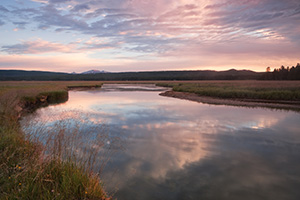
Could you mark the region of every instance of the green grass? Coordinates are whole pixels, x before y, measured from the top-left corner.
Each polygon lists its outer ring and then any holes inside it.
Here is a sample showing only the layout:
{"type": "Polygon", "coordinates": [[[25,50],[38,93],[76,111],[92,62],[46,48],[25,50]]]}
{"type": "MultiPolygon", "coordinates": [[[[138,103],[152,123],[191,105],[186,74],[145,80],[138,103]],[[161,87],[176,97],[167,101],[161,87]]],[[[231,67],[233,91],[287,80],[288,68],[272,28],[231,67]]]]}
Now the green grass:
{"type": "Polygon", "coordinates": [[[205,96],[221,98],[242,99],[268,100],[296,101],[300,101],[300,88],[299,84],[294,84],[296,85],[291,87],[290,85],[285,87],[279,82],[275,83],[275,81],[273,86],[269,84],[264,85],[263,82],[258,82],[259,84],[253,84],[253,81],[247,85],[247,82],[237,82],[229,81],[227,82],[214,82],[192,83],[158,83],[157,86],[172,87],[173,91],[193,93],[197,94],[200,96],[205,96]]]}
{"type": "MultiPolygon", "coordinates": [[[[80,162],[75,158],[74,154],[69,154],[69,157],[53,154],[57,148],[61,149],[65,146],[56,146],[64,143],[57,141],[50,152],[50,145],[45,146],[36,140],[25,136],[20,127],[18,120],[19,111],[17,107],[26,106],[33,104],[41,98],[47,97],[48,103],[57,103],[65,100],[67,96],[66,86],[68,83],[29,83],[19,84],[18,83],[0,83],[0,179],[0,199],[82,199],[108,199],[98,175],[91,171],[92,167],[85,162],[80,162]],[[48,154],[45,155],[46,149],[48,154]]],[[[94,153],[90,155],[91,159],[95,154],[94,153]]],[[[74,85],[78,83],[70,83],[68,84],[74,85]]],[[[61,138],[57,136],[55,141],[61,138]]]]}

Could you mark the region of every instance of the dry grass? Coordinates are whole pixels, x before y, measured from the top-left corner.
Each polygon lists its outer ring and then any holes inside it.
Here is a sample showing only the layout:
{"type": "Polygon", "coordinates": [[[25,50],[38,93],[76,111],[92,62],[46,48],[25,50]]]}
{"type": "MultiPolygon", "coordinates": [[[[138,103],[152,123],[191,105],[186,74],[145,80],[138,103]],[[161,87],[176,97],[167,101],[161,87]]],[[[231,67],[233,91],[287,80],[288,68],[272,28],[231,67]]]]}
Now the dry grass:
{"type": "Polygon", "coordinates": [[[198,82],[176,82],[158,83],[159,86],[171,87],[174,91],[183,92],[195,93],[201,96],[205,96],[221,98],[242,99],[272,100],[299,101],[300,99],[300,81],[202,81],[198,82]]]}
{"type": "Polygon", "coordinates": [[[192,84],[200,84],[204,86],[218,86],[222,87],[225,86],[229,86],[243,88],[249,87],[258,88],[285,88],[296,87],[300,87],[300,81],[277,81],[273,80],[269,81],[253,80],[226,80],[211,80],[207,81],[160,81],[156,83],[176,84],[187,84],[185,83],[192,84]]]}
{"type": "Polygon", "coordinates": [[[86,86],[101,85],[102,83],[103,82],[95,81],[4,81],[0,82],[0,95],[1,95],[9,91],[15,93],[20,93],[24,96],[34,96],[42,92],[56,91],[67,90],[68,85],[69,86],[86,86]]]}
{"type": "MultiPolygon", "coordinates": [[[[42,92],[47,92],[65,90],[70,85],[78,85],[99,84],[99,82],[0,82],[0,115],[1,119],[0,126],[0,195],[1,199],[109,199],[103,189],[98,173],[93,173],[96,157],[107,158],[100,154],[103,146],[107,137],[102,125],[98,125],[90,128],[91,133],[81,129],[79,125],[70,126],[70,122],[66,121],[58,120],[55,129],[50,129],[46,126],[37,122],[31,121],[31,125],[26,126],[28,135],[23,134],[18,121],[19,110],[17,108],[21,99],[25,96],[34,98],[42,92]],[[86,145],[78,150],[79,142],[85,142],[86,145]],[[93,144],[86,142],[88,136],[93,138],[93,144]]],[[[104,158],[102,166],[108,161],[104,158]]]]}

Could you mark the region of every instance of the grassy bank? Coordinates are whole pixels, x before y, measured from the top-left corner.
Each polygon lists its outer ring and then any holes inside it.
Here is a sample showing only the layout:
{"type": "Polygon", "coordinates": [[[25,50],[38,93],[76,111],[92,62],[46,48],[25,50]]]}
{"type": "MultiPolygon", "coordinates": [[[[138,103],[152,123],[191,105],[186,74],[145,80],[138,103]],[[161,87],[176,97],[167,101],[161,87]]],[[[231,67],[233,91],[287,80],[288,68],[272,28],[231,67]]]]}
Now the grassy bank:
{"type": "Polygon", "coordinates": [[[65,101],[67,98],[67,86],[76,86],[99,85],[99,83],[87,82],[1,82],[0,85],[0,165],[0,199],[109,199],[103,189],[98,175],[91,172],[91,167],[85,163],[76,161],[73,154],[62,159],[62,155],[57,155],[57,149],[64,148],[60,144],[60,140],[63,136],[60,132],[54,139],[58,145],[46,156],[45,153],[45,146],[38,142],[27,138],[22,132],[18,120],[21,110],[26,109],[31,106],[36,108],[43,105],[65,101]]]}
{"type": "Polygon", "coordinates": [[[174,83],[157,83],[158,86],[170,87],[173,91],[182,92],[194,93],[200,96],[204,96],[229,99],[257,100],[276,101],[300,101],[300,81],[204,81],[206,82],[174,83]]]}

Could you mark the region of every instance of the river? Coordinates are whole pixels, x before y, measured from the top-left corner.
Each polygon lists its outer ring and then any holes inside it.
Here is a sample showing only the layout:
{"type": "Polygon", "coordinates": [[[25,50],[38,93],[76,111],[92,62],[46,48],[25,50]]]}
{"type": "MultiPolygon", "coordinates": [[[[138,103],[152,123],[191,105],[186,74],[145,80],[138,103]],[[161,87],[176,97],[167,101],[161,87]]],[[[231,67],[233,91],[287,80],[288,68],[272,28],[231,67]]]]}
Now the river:
{"type": "MultiPolygon", "coordinates": [[[[195,102],[160,96],[158,94],[166,89],[150,85],[105,84],[101,89],[82,91],[69,91],[69,99],[66,103],[54,105],[39,109],[33,114],[23,119],[23,128],[28,135],[32,129],[28,128],[25,121],[39,121],[49,128],[54,126],[56,120],[68,120],[72,127],[74,121],[79,120],[80,127],[87,131],[92,124],[102,126],[106,135],[101,146],[103,152],[114,149],[101,173],[101,177],[107,191],[119,200],[181,199],[265,199],[300,199],[300,112],[261,108],[254,108],[204,104],[195,102]]],[[[85,144],[89,144],[87,140],[93,140],[93,138],[85,139],[85,144]]],[[[95,164],[96,169],[102,166],[95,164]]],[[[98,157],[96,163],[102,159],[98,157]]]]}

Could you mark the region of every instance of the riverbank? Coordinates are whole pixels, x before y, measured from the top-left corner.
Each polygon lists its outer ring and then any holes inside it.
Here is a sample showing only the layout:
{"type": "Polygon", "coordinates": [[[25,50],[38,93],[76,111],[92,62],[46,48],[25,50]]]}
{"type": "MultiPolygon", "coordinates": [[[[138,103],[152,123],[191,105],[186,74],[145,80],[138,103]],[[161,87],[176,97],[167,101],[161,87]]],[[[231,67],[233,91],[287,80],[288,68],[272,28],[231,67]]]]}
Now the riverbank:
{"type": "Polygon", "coordinates": [[[192,93],[182,92],[171,91],[167,91],[159,94],[162,96],[170,97],[188,100],[202,103],[218,105],[227,105],[236,106],[257,107],[265,107],[277,109],[288,109],[300,111],[300,102],[288,101],[280,102],[273,101],[249,99],[226,99],[216,98],[204,96],[200,96],[196,94],[192,93]]]}
{"type": "Polygon", "coordinates": [[[173,97],[182,99],[211,104],[218,104],[238,106],[259,107],[265,107],[283,109],[287,109],[300,110],[300,81],[204,81],[202,82],[187,83],[185,82],[179,83],[174,82],[164,83],[158,83],[157,85],[171,88],[173,90],[160,94],[163,96],[173,97]]]}
{"type": "MultiPolygon", "coordinates": [[[[54,151],[45,153],[45,148],[40,142],[30,140],[22,131],[19,123],[19,119],[22,114],[29,113],[42,106],[67,101],[68,97],[68,84],[75,86],[93,87],[96,85],[85,82],[24,82],[20,83],[10,82],[0,83],[0,166],[0,193],[1,199],[71,199],[111,199],[105,192],[102,184],[97,174],[92,173],[91,168],[83,163],[77,162],[74,157],[66,157],[60,153],[57,155],[57,148],[53,148],[54,151]]],[[[59,134],[53,141],[62,152],[66,147],[60,144],[60,139],[63,135],[59,134]]]]}

